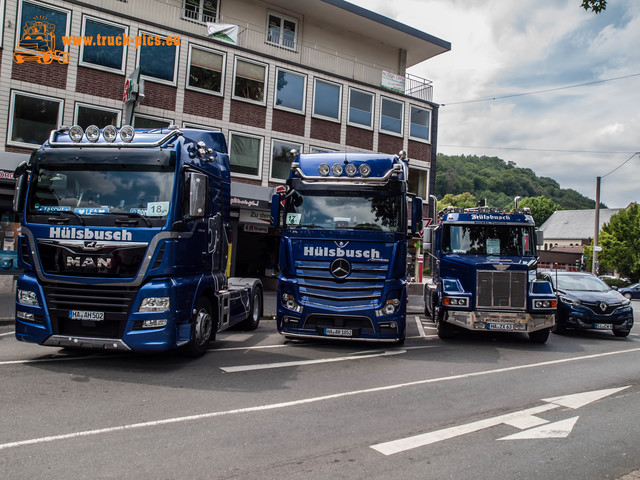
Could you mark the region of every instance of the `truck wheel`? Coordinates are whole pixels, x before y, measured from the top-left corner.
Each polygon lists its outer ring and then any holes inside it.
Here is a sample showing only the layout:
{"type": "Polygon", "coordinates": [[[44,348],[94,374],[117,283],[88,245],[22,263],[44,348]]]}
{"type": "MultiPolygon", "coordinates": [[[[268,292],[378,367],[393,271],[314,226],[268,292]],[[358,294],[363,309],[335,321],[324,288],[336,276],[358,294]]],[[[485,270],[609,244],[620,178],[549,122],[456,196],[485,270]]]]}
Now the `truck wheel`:
{"type": "Polygon", "coordinates": [[[196,312],[193,319],[192,337],[190,342],[184,348],[184,353],[191,357],[198,357],[204,354],[208,348],[210,343],[215,337],[215,333],[213,327],[214,323],[212,313],[211,303],[205,298],[200,298],[196,312]]]}
{"type": "Polygon", "coordinates": [[[440,309],[434,306],[434,319],[436,326],[437,334],[440,339],[451,339],[454,335],[454,327],[450,324],[444,321],[444,312],[440,309]]]}
{"type": "Polygon", "coordinates": [[[529,338],[531,342],[536,343],[543,344],[547,341],[551,329],[549,328],[544,328],[546,329],[536,330],[538,331],[529,332],[529,338]]]}
{"type": "Polygon", "coordinates": [[[247,319],[242,323],[242,327],[247,330],[254,330],[258,327],[262,311],[263,297],[261,288],[254,288],[252,292],[252,297],[251,301],[250,310],[247,319]]]}

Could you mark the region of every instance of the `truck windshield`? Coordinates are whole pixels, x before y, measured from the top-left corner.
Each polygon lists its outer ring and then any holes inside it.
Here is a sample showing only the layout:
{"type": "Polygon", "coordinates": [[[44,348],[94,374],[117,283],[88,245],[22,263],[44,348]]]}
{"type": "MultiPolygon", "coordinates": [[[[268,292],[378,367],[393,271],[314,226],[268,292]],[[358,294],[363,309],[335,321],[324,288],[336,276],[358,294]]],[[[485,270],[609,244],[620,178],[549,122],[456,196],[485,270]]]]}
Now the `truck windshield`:
{"type": "Polygon", "coordinates": [[[492,255],[515,256],[535,256],[533,227],[529,226],[497,225],[446,225],[443,232],[442,248],[443,252],[464,255],[492,255]]]}
{"type": "Polygon", "coordinates": [[[140,219],[142,225],[149,226],[164,223],[168,214],[174,181],[174,164],[154,164],[150,162],[141,164],[129,163],[106,164],[68,163],[56,163],[41,161],[34,171],[28,206],[28,213],[64,216],[79,219],[111,214],[140,219]]]}
{"type": "Polygon", "coordinates": [[[302,193],[295,191],[289,197],[285,206],[285,224],[289,228],[370,230],[393,231],[401,231],[402,196],[359,196],[353,192],[337,192],[330,194],[324,192],[320,194],[302,193]]]}

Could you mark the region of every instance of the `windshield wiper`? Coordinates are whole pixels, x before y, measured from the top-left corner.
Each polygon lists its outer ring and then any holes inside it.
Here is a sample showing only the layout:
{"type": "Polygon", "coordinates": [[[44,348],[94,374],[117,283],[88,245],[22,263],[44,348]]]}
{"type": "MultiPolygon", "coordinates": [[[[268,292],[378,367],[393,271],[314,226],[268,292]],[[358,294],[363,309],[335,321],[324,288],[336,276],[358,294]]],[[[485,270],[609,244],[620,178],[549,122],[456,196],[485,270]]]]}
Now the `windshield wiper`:
{"type": "MultiPolygon", "coordinates": [[[[55,215],[59,216],[63,214],[67,214],[75,216],[77,218],[81,225],[86,226],[86,225],[83,218],[75,212],[70,210],[59,210],[61,211],[43,212],[47,215],[55,215]]],[[[49,218],[49,222],[56,220],[57,219],[49,218]]],[[[69,219],[65,219],[66,222],[69,219]]]]}

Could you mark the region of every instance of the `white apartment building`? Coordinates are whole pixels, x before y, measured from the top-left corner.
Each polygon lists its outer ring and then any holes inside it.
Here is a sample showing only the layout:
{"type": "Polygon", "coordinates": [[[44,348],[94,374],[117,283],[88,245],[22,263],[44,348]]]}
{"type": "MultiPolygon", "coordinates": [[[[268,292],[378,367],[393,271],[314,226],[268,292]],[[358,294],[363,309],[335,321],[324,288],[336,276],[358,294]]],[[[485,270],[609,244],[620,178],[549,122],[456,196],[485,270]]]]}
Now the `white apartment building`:
{"type": "Polygon", "coordinates": [[[3,239],[17,235],[11,214],[12,180],[10,172],[48,137],[50,131],[62,125],[132,125],[137,128],[187,126],[222,130],[227,139],[231,159],[234,244],[232,268],[235,275],[264,275],[255,271],[262,249],[253,248],[259,244],[277,256],[278,233],[270,230],[267,223],[271,190],[288,177],[292,149],[302,152],[325,151],[371,151],[389,153],[407,152],[410,162],[410,190],[426,199],[435,186],[438,105],[432,102],[432,82],[407,74],[407,69],[451,49],[448,42],[343,0],[94,0],[0,0],[0,110],[4,112],[0,120],[0,208],[3,239]],[[132,109],[123,104],[125,84],[136,72],[144,86],[144,99],[132,109]],[[37,45],[38,55],[20,55],[25,42],[37,45]]]}

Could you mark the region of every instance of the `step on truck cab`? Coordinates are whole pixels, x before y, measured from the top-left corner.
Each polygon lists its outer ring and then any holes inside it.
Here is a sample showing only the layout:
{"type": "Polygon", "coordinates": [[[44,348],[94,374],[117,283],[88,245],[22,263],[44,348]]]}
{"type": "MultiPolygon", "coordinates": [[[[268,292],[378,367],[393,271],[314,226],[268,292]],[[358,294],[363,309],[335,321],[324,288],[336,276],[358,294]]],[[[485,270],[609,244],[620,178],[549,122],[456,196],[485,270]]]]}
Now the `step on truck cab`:
{"type": "Polygon", "coordinates": [[[277,328],[286,338],[323,338],[366,341],[403,342],[406,332],[407,277],[406,273],[407,237],[421,229],[422,215],[422,199],[413,197],[408,211],[408,168],[405,156],[403,151],[399,156],[367,153],[337,153],[301,154],[293,161],[285,193],[275,194],[272,200],[272,216],[275,227],[283,226],[279,256],[280,268],[277,302],[277,328]],[[408,233],[409,214],[413,219],[408,233]]]}
{"type": "Polygon", "coordinates": [[[49,346],[130,351],[160,351],[181,347],[185,353],[196,356],[204,353],[217,332],[242,322],[249,330],[257,327],[262,311],[262,283],[257,279],[227,278],[230,207],[230,173],[226,142],[222,133],[193,129],[166,128],[153,130],[134,130],[131,126],[98,128],[73,126],[53,131],[47,141],[17,168],[14,207],[21,217],[18,256],[23,273],[17,280],[16,339],[49,346]]]}
{"type": "Polygon", "coordinates": [[[433,316],[440,339],[452,337],[456,328],[478,331],[522,332],[528,334],[532,342],[545,343],[554,324],[557,301],[549,282],[537,280],[537,244],[542,244],[542,232],[537,232],[532,218],[528,209],[515,209],[510,212],[482,207],[471,209],[448,207],[439,212],[435,228],[425,230],[425,247],[432,260],[432,279],[426,282],[424,290],[425,314],[433,316]]]}

